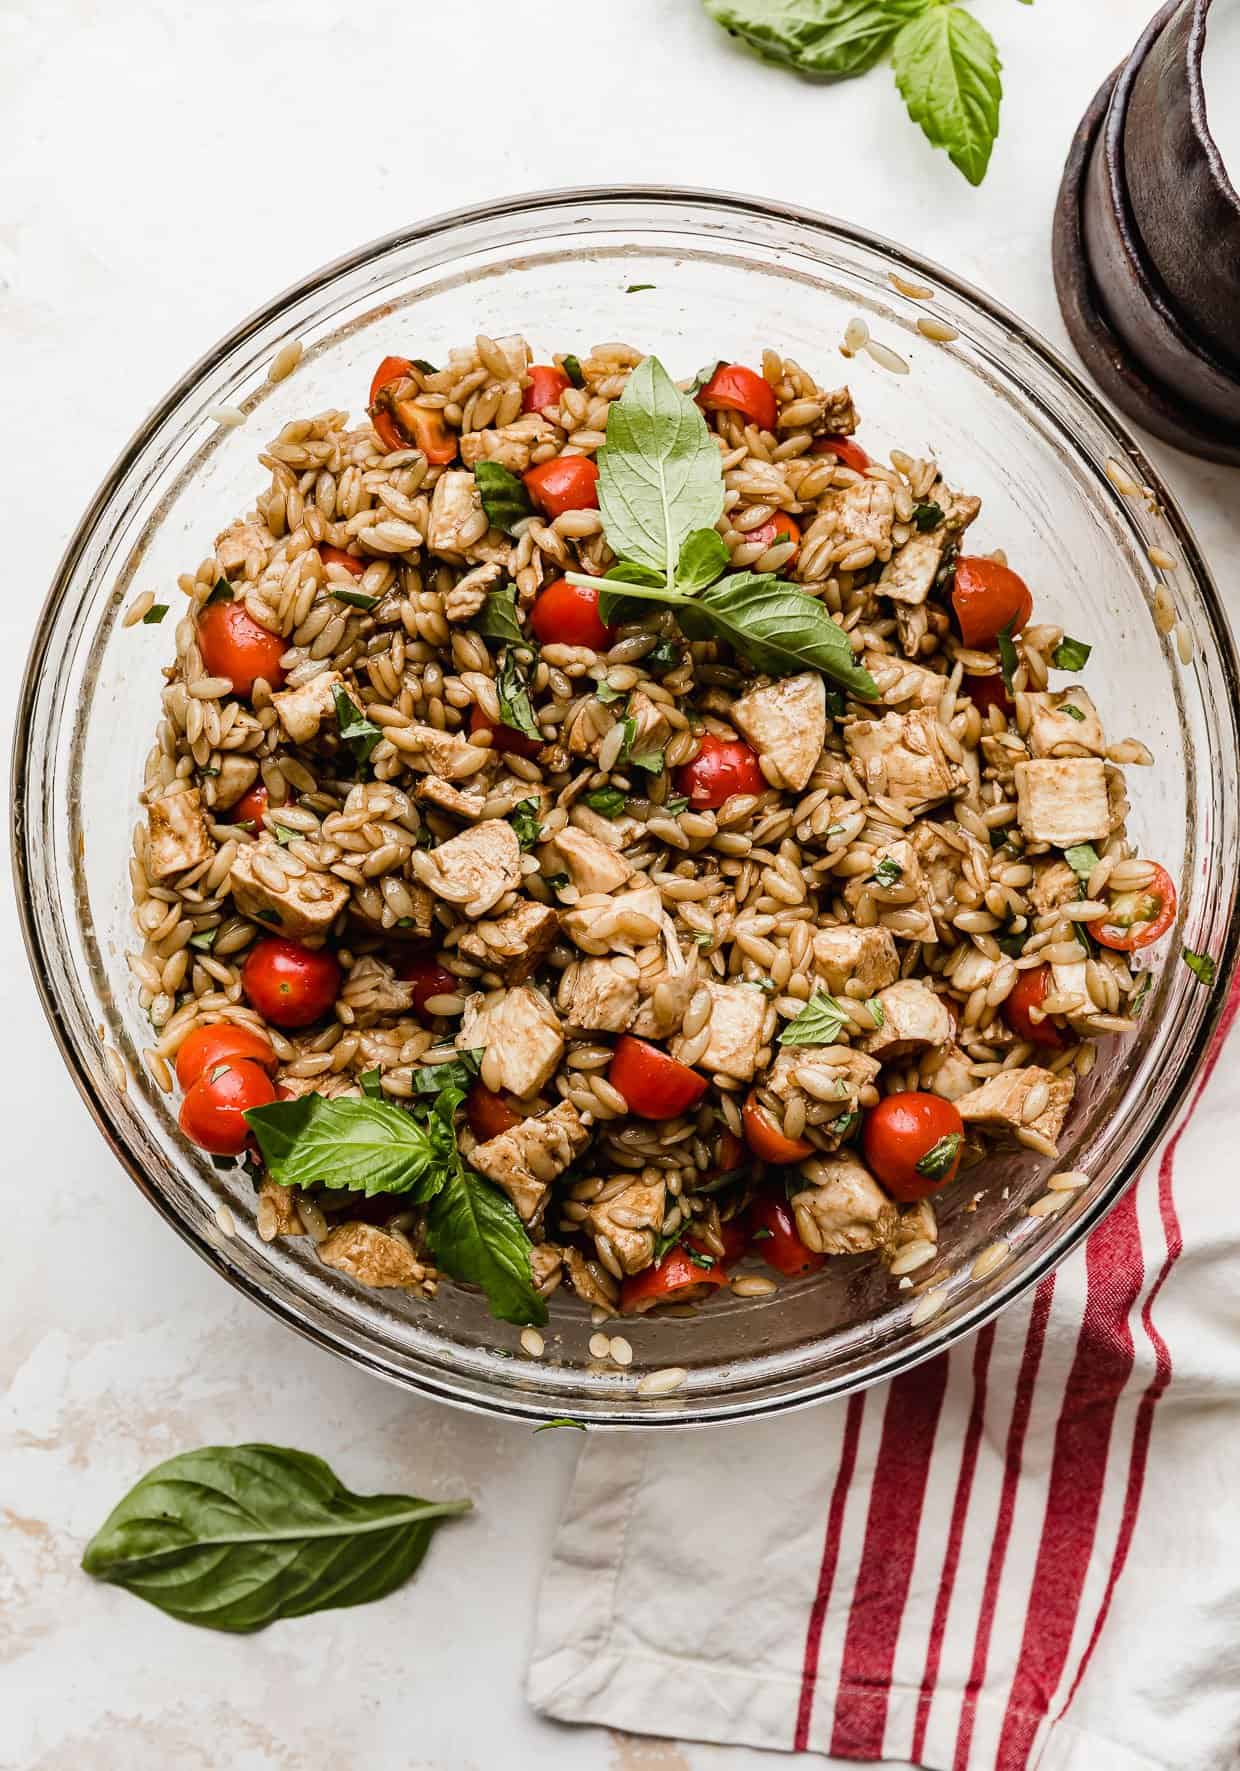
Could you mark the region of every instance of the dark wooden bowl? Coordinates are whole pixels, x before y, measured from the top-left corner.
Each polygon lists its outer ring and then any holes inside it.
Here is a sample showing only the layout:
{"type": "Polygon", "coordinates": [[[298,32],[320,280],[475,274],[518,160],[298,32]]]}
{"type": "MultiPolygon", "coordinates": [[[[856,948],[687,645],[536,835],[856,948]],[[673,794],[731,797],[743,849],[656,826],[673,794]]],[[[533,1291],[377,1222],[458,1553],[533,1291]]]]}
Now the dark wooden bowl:
{"type": "Polygon", "coordinates": [[[1211,0],[1185,0],[1154,40],[1136,72],[1127,106],[1123,136],[1124,170],[1134,222],[1154,270],[1195,338],[1240,375],[1240,201],[1208,127],[1201,66],[1211,0]]]}

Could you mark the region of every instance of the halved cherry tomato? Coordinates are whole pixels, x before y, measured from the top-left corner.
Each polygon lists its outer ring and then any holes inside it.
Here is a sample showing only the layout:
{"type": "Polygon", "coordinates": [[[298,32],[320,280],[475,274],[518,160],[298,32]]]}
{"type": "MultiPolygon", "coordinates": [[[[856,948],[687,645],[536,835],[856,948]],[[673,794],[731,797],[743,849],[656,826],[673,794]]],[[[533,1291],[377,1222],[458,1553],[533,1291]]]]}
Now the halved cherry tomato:
{"type": "Polygon", "coordinates": [[[790,1207],[775,1195],[768,1193],[757,1196],[749,1208],[750,1239],[754,1250],[773,1269],[788,1277],[795,1277],[819,1270],[825,1263],[826,1256],[808,1248],[797,1234],[794,1215],[790,1207]]]}
{"type": "Polygon", "coordinates": [[[198,645],[206,668],[210,675],[229,678],[235,695],[246,697],[250,695],[257,680],[264,678],[272,689],[281,688],[285,675],[280,660],[286,648],[286,641],[254,620],[243,603],[236,601],[220,601],[207,605],[197,622],[198,645]]]}
{"type": "Polygon", "coordinates": [[[413,365],[408,359],[387,356],[381,363],[372,381],[368,409],[374,429],[389,452],[415,447],[421,449],[431,464],[442,465],[455,459],[459,443],[439,411],[420,407],[411,397],[397,398],[389,390],[412,374],[413,365]]]}
{"type": "Polygon", "coordinates": [[[522,410],[526,413],[542,413],[548,408],[557,408],[562,395],[572,385],[568,376],[561,370],[551,365],[532,365],[529,370],[530,380],[522,394],[522,410]]]}
{"type": "Polygon", "coordinates": [[[891,1195],[900,1202],[911,1202],[938,1192],[956,1176],[964,1137],[963,1120],[954,1104],[938,1096],[916,1090],[889,1095],[866,1114],[862,1132],[862,1146],[866,1164],[891,1195]],[[929,1159],[930,1173],[917,1167],[929,1159]]]}
{"type": "Polygon", "coordinates": [[[1054,1020],[1048,1018],[1034,1020],[1029,1013],[1031,1008],[1040,1008],[1052,984],[1052,973],[1049,965],[1041,965],[1018,972],[1017,981],[1005,1002],[1005,1014],[1010,1026],[1021,1038],[1048,1049],[1061,1048],[1065,1042],[1054,1020]]]}
{"type": "Polygon", "coordinates": [[[721,1264],[697,1265],[686,1246],[678,1244],[669,1249],[660,1262],[622,1281],[620,1307],[623,1314],[642,1314],[662,1303],[697,1301],[728,1282],[721,1264]]]}
{"type": "Polygon", "coordinates": [[[742,1120],[746,1142],[753,1154],[763,1161],[777,1165],[786,1165],[807,1159],[815,1153],[815,1147],[806,1140],[788,1138],[774,1120],[769,1112],[758,1103],[755,1096],[751,1094],[743,1107],[742,1120]]]}
{"type": "Polygon", "coordinates": [[[964,675],[962,686],[980,712],[985,713],[992,707],[997,707],[1006,715],[1013,713],[1013,703],[1008,693],[1001,672],[986,676],[964,675]]]}
{"type": "Polygon", "coordinates": [[[195,1027],[180,1046],[176,1060],[176,1076],[182,1089],[188,1089],[206,1069],[213,1068],[225,1061],[243,1060],[257,1064],[259,1068],[274,1072],[278,1059],[270,1041],[252,1028],[225,1023],[195,1027]]]}
{"type": "Polygon", "coordinates": [[[763,430],[773,431],[776,426],[778,411],[775,393],[763,377],[747,367],[739,364],[721,364],[697,396],[697,404],[706,411],[735,410],[763,430]]]}
{"type": "Polygon", "coordinates": [[[257,830],[261,824],[263,818],[268,809],[269,797],[267,789],[260,781],[246,791],[228,812],[221,816],[221,822],[245,824],[257,830]]]}
{"type": "Polygon", "coordinates": [[[1088,924],[1089,932],[1102,944],[1114,950],[1129,952],[1152,944],[1166,932],[1174,920],[1177,902],[1176,890],[1170,875],[1159,864],[1153,863],[1154,877],[1148,886],[1139,891],[1108,894],[1111,907],[1107,917],[1088,924]]]}
{"type": "Polygon", "coordinates": [[[419,1018],[425,1021],[434,1018],[426,1006],[428,999],[441,995],[458,993],[461,981],[437,961],[432,951],[410,952],[401,958],[396,967],[396,974],[399,979],[413,986],[413,1007],[419,1018]]]}
{"type": "Polygon", "coordinates": [[[238,1156],[247,1148],[251,1134],[243,1116],[245,1111],[271,1104],[276,1098],[276,1091],[269,1077],[256,1064],[242,1060],[225,1061],[203,1071],[186,1093],[180,1109],[179,1124],[185,1135],[199,1147],[216,1156],[238,1156]]]}
{"type": "Polygon", "coordinates": [[[706,1090],[707,1079],[674,1059],[656,1045],[625,1034],[618,1041],[608,1071],[608,1079],[624,1098],[631,1111],[644,1118],[663,1119],[675,1117],[697,1102],[706,1090]]]}
{"type": "Polygon", "coordinates": [[[389,356],[382,360],[372,379],[369,395],[368,408],[373,427],[387,450],[393,452],[407,448],[408,444],[391,413],[389,402],[382,401],[380,397],[391,385],[408,377],[412,371],[412,363],[407,359],[389,356]]]}
{"type": "MultiPolygon", "coordinates": [[[[749,1238],[745,1225],[738,1219],[734,1218],[720,1226],[720,1233],[723,1244],[723,1253],[719,1260],[724,1269],[735,1265],[744,1255],[748,1247],[749,1238]]],[[[690,1245],[697,1246],[693,1238],[689,1238],[690,1245]]]]}
{"type": "Polygon", "coordinates": [[[320,559],[325,567],[330,564],[342,567],[357,579],[364,575],[367,563],[359,557],[339,548],[320,542],[318,549],[320,559]]]}
{"type": "Polygon", "coordinates": [[[329,951],[310,949],[295,941],[277,937],[265,937],[256,942],[247,956],[240,975],[246,1000],[268,1021],[281,1028],[302,1028],[323,1017],[335,1002],[341,982],[341,966],[329,951]]]}
{"type": "Polygon", "coordinates": [[[592,587],[569,584],[566,580],[557,580],[545,587],[536,599],[529,612],[529,625],[542,644],[561,644],[601,651],[607,649],[613,641],[615,629],[602,622],[599,613],[599,592],[592,587]]]}
{"type": "Polygon", "coordinates": [[[858,473],[865,473],[871,464],[868,454],[857,444],[849,438],[840,436],[818,436],[811,445],[811,454],[818,455],[832,454],[844,465],[858,473]]]}
{"type": "Polygon", "coordinates": [[[485,1142],[512,1129],[521,1122],[521,1116],[510,1107],[503,1096],[488,1089],[480,1081],[473,1084],[466,1099],[465,1108],[467,1120],[478,1142],[485,1142]]]}
{"type": "Polygon", "coordinates": [[[677,769],[675,778],[678,793],[688,797],[693,810],[716,809],[734,794],[760,794],[768,788],[755,752],[743,740],[725,740],[710,733],[702,737],[697,757],[677,769]]]}
{"type": "Polygon", "coordinates": [[[457,435],[450,429],[439,410],[422,408],[411,399],[394,399],[392,409],[402,429],[432,465],[444,465],[454,460],[459,452],[457,435]]]}
{"type": "Polygon", "coordinates": [[[536,757],[542,747],[540,742],[503,724],[490,721],[476,703],[470,713],[470,733],[489,732],[492,737],[492,749],[499,753],[514,754],[528,758],[536,757]]]}
{"type": "Polygon", "coordinates": [[[598,465],[593,459],[585,456],[559,456],[540,463],[526,472],[522,477],[525,486],[535,504],[547,515],[554,518],[571,511],[598,508],[598,465]]]}
{"type": "Polygon", "coordinates": [[[1026,583],[1007,566],[985,557],[960,555],[956,563],[951,599],[964,644],[972,649],[985,649],[994,645],[1000,632],[1007,628],[1013,633],[1021,632],[1032,616],[1033,600],[1026,583]]]}
{"type": "Polygon", "coordinates": [[[747,533],[746,540],[750,543],[761,542],[765,548],[769,548],[781,541],[791,541],[796,544],[793,553],[780,569],[790,566],[796,558],[799,550],[800,528],[788,513],[779,512],[765,524],[747,533]]]}
{"type": "Polygon", "coordinates": [[[725,1127],[720,1136],[715,1161],[707,1170],[703,1178],[709,1179],[733,1172],[742,1166],[746,1158],[745,1146],[742,1139],[725,1127]]]}

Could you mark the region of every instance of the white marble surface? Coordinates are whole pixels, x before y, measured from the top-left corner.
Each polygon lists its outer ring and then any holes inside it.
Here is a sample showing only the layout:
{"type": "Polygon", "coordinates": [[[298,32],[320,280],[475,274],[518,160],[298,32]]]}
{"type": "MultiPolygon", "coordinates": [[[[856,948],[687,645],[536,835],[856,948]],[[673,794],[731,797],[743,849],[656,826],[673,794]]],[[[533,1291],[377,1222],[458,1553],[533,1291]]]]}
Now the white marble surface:
{"type": "MultiPolygon", "coordinates": [[[[976,1],[1004,48],[1005,128],[985,187],[973,193],[906,123],[887,72],[835,89],[812,88],[747,59],[707,22],[695,0],[353,0],[217,0],[194,9],[177,0],[6,0],[0,11],[0,370],[6,566],[0,600],[0,717],[9,723],[30,626],[70,525],[129,432],[169,383],[239,316],[316,264],[408,219],[499,194],[566,183],[644,180],[735,188],[833,210],[946,260],[1062,343],[1049,272],[1050,218],[1059,170],[1079,112],[1145,20],[1144,0],[976,1]]],[[[302,1343],[230,1292],[165,1228],[125,1180],[65,1079],[36,1005],[7,892],[0,908],[0,1025],[8,1107],[0,1196],[0,1766],[18,1771],[309,1771],[347,1765],[373,1770],[754,1771],[766,1755],[557,1729],[526,1712],[520,1686],[538,1573],[577,1448],[576,1436],[497,1424],[403,1396],[302,1343]],[[81,1544],[130,1482],[159,1457],[201,1442],[263,1437],[320,1451],[354,1487],[472,1494],[477,1514],[439,1537],[417,1582],[380,1606],[311,1618],[244,1640],[195,1632],[77,1573],[81,1544]]],[[[1155,448],[1227,586],[1238,479],[1155,448]]]]}

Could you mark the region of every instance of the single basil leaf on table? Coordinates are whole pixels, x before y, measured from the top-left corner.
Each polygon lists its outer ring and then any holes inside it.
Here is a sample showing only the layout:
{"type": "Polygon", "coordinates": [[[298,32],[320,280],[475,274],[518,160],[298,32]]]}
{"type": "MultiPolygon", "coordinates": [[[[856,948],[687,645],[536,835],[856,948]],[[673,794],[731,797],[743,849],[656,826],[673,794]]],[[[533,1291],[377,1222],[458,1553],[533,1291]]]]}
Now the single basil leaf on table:
{"type": "Polygon", "coordinates": [[[506,651],[502,658],[496,683],[502,723],[539,743],[545,742],[535,719],[526,678],[510,651],[506,651]]]}
{"type": "Polygon", "coordinates": [[[817,991],[804,1008],[781,1032],[778,1042],[784,1046],[809,1045],[831,1045],[836,1042],[841,1031],[852,1026],[851,1018],[839,1002],[827,992],[817,991]]]}
{"type": "Polygon", "coordinates": [[[825,80],[845,79],[865,72],[881,58],[903,24],[921,12],[930,0],[703,0],[710,17],[766,59],[790,67],[807,77],[825,80]]]}
{"type": "Polygon", "coordinates": [[[510,585],[489,592],[481,608],[471,624],[474,631],[484,636],[517,646],[532,646],[532,641],[523,631],[517,609],[515,587],[510,585]]]}
{"type": "Polygon", "coordinates": [[[264,1444],[206,1447],[176,1456],[152,1469],[122,1500],[88,1544],[81,1563],[87,1574],[124,1588],[181,1621],[235,1633],[254,1632],[279,1619],[370,1602],[391,1593],[417,1570],[438,1520],[469,1511],[469,1500],[433,1502],[406,1495],[360,1495],[347,1490],[323,1460],[297,1450],[264,1444]]]}
{"type": "Polygon", "coordinates": [[[512,535],[517,524],[532,514],[533,506],[528,492],[522,481],[498,463],[488,460],[479,460],[475,467],[475,477],[484,511],[493,527],[512,535]]]}
{"type": "Polygon", "coordinates": [[[408,1194],[416,1201],[426,1201],[438,1190],[457,1155],[450,1108],[446,1121],[434,1114],[423,1123],[402,1108],[369,1097],[329,1099],[314,1093],[246,1111],[270,1178],[280,1185],[356,1190],[371,1196],[388,1193],[408,1194]]]}
{"type": "Polygon", "coordinates": [[[333,688],[333,699],[340,736],[360,764],[366,763],[383,736],[381,728],[371,722],[343,688],[338,685],[333,688]]]}
{"type": "Polygon", "coordinates": [[[168,612],[170,605],[153,604],[146,612],[141,619],[143,625],[160,625],[168,612]]]}
{"type": "Polygon", "coordinates": [[[973,186],[979,185],[985,175],[998,128],[1002,92],[1000,56],[988,31],[960,5],[935,5],[903,25],[893,41],[893,64],[897,85],[911,117],[933,146],[945,149],[953,163],[973,186]]]}
{"type": "Polygon", "coordinates": [[[427,1216],[427,1240],[435,1265],[454,1279],[480,1286],[487,1296],[493,1317],[514,1324],[541,1326],[547,1321],[547,1306],[533,1283],[530,1240],[513,1206],[498,1190],[460,1165],[429,1204],[427,1216]]]}

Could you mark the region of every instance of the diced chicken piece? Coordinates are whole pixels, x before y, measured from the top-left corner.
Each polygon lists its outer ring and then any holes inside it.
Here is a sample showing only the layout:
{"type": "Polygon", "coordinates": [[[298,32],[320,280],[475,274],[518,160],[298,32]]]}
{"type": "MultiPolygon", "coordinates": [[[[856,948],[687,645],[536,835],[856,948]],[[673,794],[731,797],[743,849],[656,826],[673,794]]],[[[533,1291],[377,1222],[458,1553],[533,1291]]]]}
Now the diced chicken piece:
{"type": "Polygon", "coordinates": [[[644,822],[624,812],[614,818],[608,818],[577,801],[573,806],[570,815],[570,825],[614,849],[627,849],[642,839],[645,834],[644,822]]]}
{"type": "Polygon", "coordinates": [[[806,1123],[830,1135],[837,1144],[852,1128],[852,1116],[878,1099],[873,1085],[881,1067],[877,1060],[848,1046],[797,1046],[782,1049],[761,1086],[784,1107],[798,1095],[806,1106],[806,1123]]]}
{"type": "Polygon", "coordinates": [[[899,1215],[897,1209],[860,1160],[847,1154],[811,1159],[800,1166],[808,1185],[789,1199],[801,1240],[813,1251],[829,1255],[857,1254],[887,1247],[895,1237],[899,1215]]]}
{"type": "Polygon", "coordinates": [[[914,812],[923,812],[964,785],[963,772],[947,757],[942,742],[942,729],[935,714],[919,708],[905,714],[889,713],[881,720],[856,720],[845,727],[845,744],[862,771],[871,793],[884,794],[914,812]]]}
{"type": "Polygon", "coordinates": [[[1066,862],[1055,860],[1036,868],[1034,880],[1025,891],[1036,914],[1044,915],[1066,903],[1075,901],[1084,895],[1084,890],[1074,871],[1066,862]]]}
{"type": "Polygon", "coordinates": [[[911,605],[896,603],[894,607],[896,626],[902,652],[905,657],[912,660],[922,654],[923,645],[931,629],[930,615],[932,608],[928,605],[911,605]]]}
{"type": "Polygon", "coordinates": [[[1051,967],[1051,983],[1049,993],[1074,1000],[1072,1004],[1057,1012],[1062,1013],[1071,1025],[1079,1026],[1096,1011],[1090,995],[1087,979],[1087,963],[1085,954],[1082,948],[1080,960],[1069,963],[1053,963],[1051,967]]]}
{"type": "MultiPolygon", "coordinates": [[[[719,1073],[741,1081],[752,1080],[758,1052],[763,1044],[763,1028],[766,1016],[767,1000],[765,993],[753,984],[717,984],[712,982],[705,985],[711,996],[710,1037],[705,1050],[695,1061],[695,1067],[709,1074],[719,1073]]],[[[671,1055],[679,1060],[688,1040],[680,1035],[671,1045],[671,1055]]]]}
{"type": "Polygon", "coordinates": [[[317,1249],[318,1257],[324,1264],[341,1272],[363,1284],[371,1287],[420,1289],[423,1281],[434,1274],[419,1259],[407,1244],[377,1227],[363,1222],[350,1222],[333,1229],[317,1249]]]}
{"type": "Polygon", "coordinates": [[[412,1008],[414,997],[413,985],[397,978],[392,968],[374,956],[362,956],[350,967],[341,989],[341,999],[353,1012],[353,1024],[361,1028],[373,1026],[381,1019],[407,1014],[412,1008]]]}
{"type": "Polygon", "coordinates": [[[973,1074],[972,1062],[963,1050],[951,1043],[941,1049],[941,1055],[932,1072],[927,1075],[927,1068],[923,1067],[927,1089],[947,1100],[956,1101],[977,1087],[977,1077],[973,1074]]]}
{"type": "Polygon", "coordinates": [[[564,1252],[554,1244],[544,1242],[531,1246],[531,1267],[535,1288],[545,1297],[551,1295],[560,1285],[564,1270],[564,1252]]]}
{"type": "Polygon", "coordinates": [[[430,552],[458,559],[482,536],[479,521],[482,512],[481,500],[474,474],[468,471],[451,470],[442,474],[436,483],[432,494],[427,536],[427,546],[430,552]]]}
{"type": "Polygon", "coordinates": [[[635,721],[634,734],[628,748],[629,756],[640,757],[662,751],[672,736],[672,729],[659,705],[642,691],[636,690],[630,695],[627,715],[635,721]]]}
{"type": "Polygon", "coordinates": [[[520,883],[520,847],[512,826],[504,820],[489,818],[428,852],[430,865],[419,875],[432,892],[460,908],[465,917],[481,918],[520,883]]]}
{"type": "Polygon", "coordinates": [[[231,809],[244,795],[255,782],[258,775],[258,764],[253,758],[232,753],[226,753],[221,758],[218,775],[213,781],[212,807],[217,810],[231,809]]]}
{"type": "Polygon", "coordinates": [[[597,1260],[589,1260],[577,1249],[570,1245],[563,1249],[563,1259],[570,1283],[576,1295],[592,1307],[609,1312],[614,1311],[618,1298],[618,1285],[597,1260]]]}
{"type": "Polygon", "coordinates": [[[310,870],[297,875],[286,870],[284,852],[274,838],[265,835],[256,843],[241,845],[231,867],[230,882],[235,907],[240,914],[265,924],[283,936],[310,944],[321,942],[349,898],[349,886],[332,874],[310,870]]]}
{"type": "Polygon", "coordinates": [[[471,744],[468,739],[458,734],[448,733],[429,725],[415,724],[401,730],[402,752],[410,768],[424,771],[451,782],[465,780],[475,775],[493,761],[494,754],[492,748],[471,744]]]}
{"type": "Polygon", "coordinates": [[[299,1236],[305,1233],[298,1214],[294,1189],[290,1186],[282,1186],[265,1176],[260,1188],[256,1204],[256,1227],[261,1241],[270,1242],[278,1237],[299,1236]]]}
{"type": "Polygon", "coordinates": [[[813,938],[814,969],[830,993],[842,994],[850,980],[856,980],[867,996],[894,982],[899,977],[899,962],[893,937],[889,931],[880,927],[861,928],[847,923],[819,928],[813,938]]]}
{"type": "Polygon", "coordinates": [[[1074,1090],[1073,1072],[1055,1074],[1036,1065],[1000,1072],[958,1099],[956,1104],[964,1123],[996,1127],[1015,1132],[1025,1128],[1055,1142],[1062,1127],[1074,1090]]]}
{"type": "Polygon", "coordinates": [[[945,969],[945,974],[950,980],[954,988],[964,994],[971,993],[975,988],[988,985],[995,975],[999,962],[991,958],[977,947],[970,945],[962,945],[950,959],[945,969]]]}
{"type": "Polygon", "coordinates": [[[544,994],[528,984],[486,995],[478,993],[468,997],[455,1045],[461,1050],[483,1049],[496,1055],[499,1063],[498,1088],[525,1100],[534,1095],[550,1080],[564,1052],[565,1043],[557,1015],[544,994]]]}
{"type": "Polygon", "coordinates": [[[665,915],[658,887],[650,884],[616,894],[606,903],[598,906],[576,907],[561,913],[561,924],[577,946],[587,953],[600,955],[609,951],[628,952],[658,938],[665,915]]]}
{"type": "Polygon", "coordinates": [[[215,557],[222,573],[231,580],[241,578],[252,582],[258,578],[267,561],[270,549],[276,544],[265,528],[255,523],[241,521],[233,524],[215,539],[215,557]]]}
{"type": "Polygon", "coordinates": [[[921,980],[910,978],[893,983],[877,993],[876,1001],[882,1012],[882,1024],[863,1040],[865,1049],[883,1062],[917,1053],[950,1040],[954,1029],[953,1017],[947,1003],[921,980]]]}
{"type": "Polygon", "coordinates": [[[460,622],[471,620],[481,609],[489,592],[503,576],[503,570],[499,562],[493,561],[484,564],[465,574],[451,586],[444,597],[444,614],[449,621],[460,622]]]}
{"type": "Polygon", "coordinates": [[[499,919],[480,921],[465,929],[458,942],[458,950],[463,956],[499,973],[506,984],[521,984],[536,971],[557,939],[560,919],[553,908],[523,899],[499,919]]]}
{"type": "Polygon", "coordinates": [[[1073,687],[1061,692],[1030,692],[1027,697],[1031,718],[1027,741],[1033,757],[1088,756],[1104,757],[1107,741],[1093,700],[1083,688],[1073,687]]]}
{"type": "MultiPolygon", "coordinates": [[[[629,1029],[636,1037],[660,1041],[680,1027],[689,1004],[700,983],[696,965],[690,964],[675,969],[671,966],[658,973],[643,973],[639,982],[641,998],[636,1015],[629,1029]],[[667,1012],[663,1015],[656,1014],[654,1007],[654,993],[657,988],[660,993],[661,1005],[667,1012]]],[[[673,940],[675,951],[679,956],[679,944],[673,940]]]]}
{"type": "Polygon", "coordinates": [[[1084,757],[1068,759],[1040,759],[1016,764],[1013,772],[1017,793],[1019,823],[1026,838],[1061,848],[1104,839],[1110,830],[1110,812],[1104,764],[1098,758],[1084,757]]]}
{"type": "Polygon", "coordinates": [[[556,835],[553,846],[562,858],[572,883],[584,894],[613,892],[632,876],[633,868],[617,850],[582,830],[567,827],[556,835]]]}
{"type": "Polygon", "coordinates": [[[823,394],[823,412],[821,427],[823,433],[830,435],[849,436],[855,432],[860,422],[849,387],[845,386],[823,394]]]}
{"type": "Polygon", "coordinates": [[[933,942],[938,940],[928,883],[916,851],[909,841],[902,839],[878,848],[874,855],[874,874],[850,880],[844,888],[845,901],[855,907],[864,892],[872,894],[881,907],[884,903],[884,879],[890,874],[890,888],[912,888],[913,898],[896,906],[903,920],[895,932],[897,938],[933,942]]]}
{"type": "Polygon", "coordinates": [[[163,880],[208,860],[214,852],[200,793],[197,788],[189,788],[152,801],[148,809],[149,836],[146,851],[146,870],[153,880],[163,880]]]}
{"type": "Polygon", "coordinates": [[[829,493],[823,502],[826,508],[833,509],[837,518],[836,535],[838,539],[848,538],[858,545],[868,544],[884,555],[889,548],[894,517],[892,488],[880,481],[867,479],[829,493]]]}
{"type": "Polygon", "coordinates": [[[466,467],[475,468],[480,461],[487,460],[495,462],[517,476],[523,475],[532,465],[531,457],[535,448],[548,442],[558,443],[559,435],[541,415],[528,414],[511,424],[498,427],[489,426],[481,431],[464,433],[460,440],[460,457],[466,467]]]}
{"type": "Polygon", "coordinates": [[[652,1263],[656,1235],[662,1228],[666,1202],[666,1183],[661,1180],[649,1181],[641,1179],[609,1198],[590,1207],[584,1224],[598,1243],[603,1237],[609,1241],[620,1265],[627,1275],[639,1272],[652,1263]]]}
{"type": "Polygon", "coordinates": [[[335,720],[335,690],[344,686],[342,674],[335,670],[323,672],[298,687],[276,691],[271,697],[281,724],[290,742],[299,745],[308,744],[317,736],[325,719],[335,720]]]}
{"type": "Polygon", "coordinates": [[[557,1001],[559,1009],[568,1024],[578,1029],[605,1032],[622,1032],[630,1027],[637,1011],[639,995],[637,967],[633,961],[623,958],[587,958],[568,966],[562,975],[557,1001]]]}
{"type": "Polygon", "coordinates": [[[924,603],[934,585],[942,560],[942,544],[930,534],[914,534],[893,555],[881,574],[876,586],[878,593],[904,605],[918,606],[924,603]]]}
{"type": "Polygon", "coordinates": [[[942,697],[947,681],[942,674],[892,654],[870,650],[863,653],[862,662],[873,677],[884,705],[897,708],[916,707],[934,710],[942,697]]]}
{"type": "Polygon", "coordinates": [[[459,788],[435,775],[427,775],[418,779],[413,792],[417,801],[435,806],[467,822],[476,822],[487,799],[486,784],[481,776],[474,776],[467,791],[459,788]]]}
{"type": "Polygon", "coordinates": [[[544,1114],[529,1117],[508,1131],[474,1147],[469,1159],[473,1167],[504,1190],[524,1222],[530,1225],[541,1216],[553,1181],[566,1169],[587,1146],[591,1134],[573,1105],[565,1100],[544,1114]]]}
{"type": "Polygon", "coordinates": [[[732,708],[732,719],[765,764],[775,772],[774,784],[799,792],[806,785],[821,755],[826,737],[826,700],[824,679],[818,672],[805,672],[753,690],[739,699],[732,708]]]}

